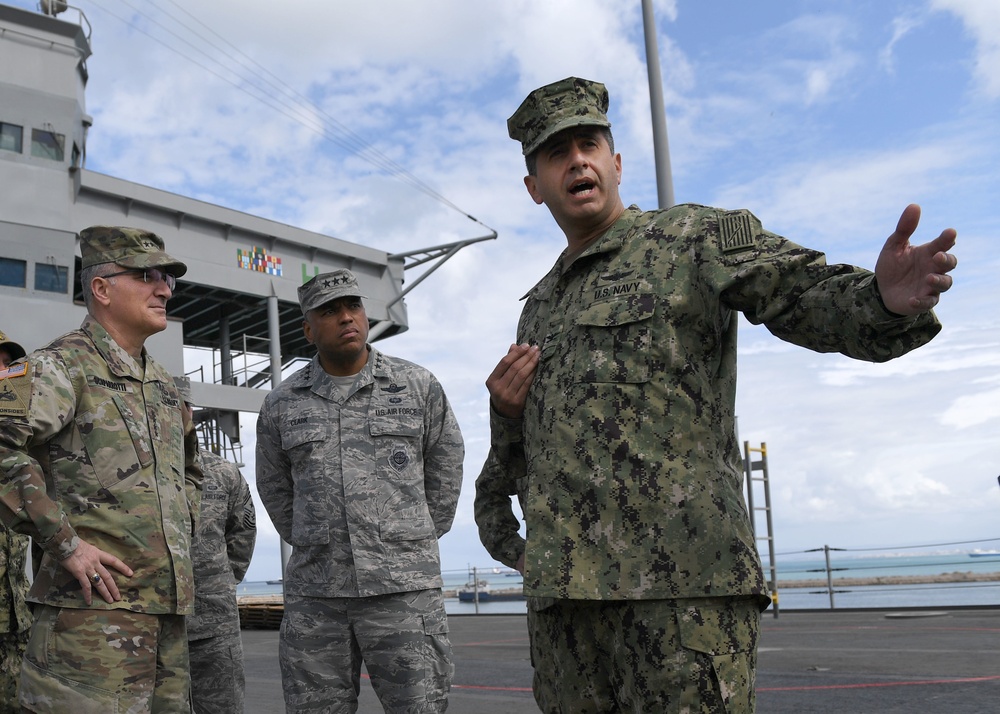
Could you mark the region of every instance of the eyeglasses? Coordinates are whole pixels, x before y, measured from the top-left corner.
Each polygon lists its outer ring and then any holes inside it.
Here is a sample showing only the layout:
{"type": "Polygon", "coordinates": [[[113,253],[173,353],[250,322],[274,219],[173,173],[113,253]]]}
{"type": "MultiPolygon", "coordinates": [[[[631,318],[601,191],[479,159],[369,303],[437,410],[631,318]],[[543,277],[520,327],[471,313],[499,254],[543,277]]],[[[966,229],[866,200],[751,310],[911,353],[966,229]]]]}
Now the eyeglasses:
{"type": "Polygon", "coordinates": [[[141,276],[144,283],[156,283],[162,280],[172,292],[175,288],[176,284],[176,278],[173,274],[167,273],[158,269],[130,269],[103,276],[105,278],[110,278],[128,274],[132,274],[137,276],[141,276]]]}

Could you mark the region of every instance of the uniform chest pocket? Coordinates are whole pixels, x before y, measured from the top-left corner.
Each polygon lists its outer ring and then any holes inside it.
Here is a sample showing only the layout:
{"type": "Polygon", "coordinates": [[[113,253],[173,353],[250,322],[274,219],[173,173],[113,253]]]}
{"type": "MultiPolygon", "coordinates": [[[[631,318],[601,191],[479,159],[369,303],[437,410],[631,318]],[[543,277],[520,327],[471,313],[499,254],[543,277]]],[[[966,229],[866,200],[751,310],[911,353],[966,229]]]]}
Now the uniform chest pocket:
{"type": "Polygon", "coordinates": [[[290,545],[297,547],[324,545],[330,541],[330,520],[333,509],[331,498],[332,491],[326,471],[330,460],[327,453],[328,439],[326,428],[312,422],[286,424],[281,425],[281,447],[289,459],[293,490],[292,519],[290,545]]]}
{"type": "Polygon", "coordinates": [[[327,440],[327,434],[325,428],[310,424],[292,426],[281,429],[282,450],[285,451],[291,463],[293,476],[301,469],[309,467],[310,461],[321,455],[327,440]]]}
{"type": "Polygon", "coordinates": [[[582,361],[576,368],[581,382],[642,383],[648,381],[651,375],[650,352],[652,345],[652,317],[654,313],[653,295],[638,294],[619,299],[594,303],[580,311],[575,322],[579,348],[577,353],[582,361]]]}
{"type": "Polygon", "coordinates": [[[139,471],[153,463],[153,448],[143,414],[138,413],[119,395],[115,394],[93,405],[91,409],[75,417],[75,422],[96,477],[104,488],[113,489],[133,479],[139,471]]]}
{"type": "Polygon", "coordinates": [[[392,407],[383,409],[376,408],[370,418],[369,429],[375,451],[376,469],[378,476],[391,482],[422,481],[422,448],[423,418],[422,411],[417,408],[392,407]]]}

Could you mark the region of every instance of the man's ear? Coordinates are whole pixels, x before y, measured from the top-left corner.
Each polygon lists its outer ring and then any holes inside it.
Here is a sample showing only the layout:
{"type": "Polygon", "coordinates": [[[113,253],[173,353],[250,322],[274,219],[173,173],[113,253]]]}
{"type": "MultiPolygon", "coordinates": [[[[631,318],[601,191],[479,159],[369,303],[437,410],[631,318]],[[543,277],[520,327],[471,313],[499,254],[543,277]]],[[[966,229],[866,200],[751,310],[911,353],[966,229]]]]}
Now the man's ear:
{"type": "Polygon", "coordinates": [[[536,177],[531,175],[526,175],[523,180],[526,188],[529,194],[536,204],[540,205],[543,204],[543,199],[537,189],[536,177]]]}
{"type": "Polygon", "coordinates": [[[110,293],[109,289],[110,283],[109,279],[95,276],[92,280],[90,285],[93,298],[101,305],[106,306],[110,303],[110,293]]]}

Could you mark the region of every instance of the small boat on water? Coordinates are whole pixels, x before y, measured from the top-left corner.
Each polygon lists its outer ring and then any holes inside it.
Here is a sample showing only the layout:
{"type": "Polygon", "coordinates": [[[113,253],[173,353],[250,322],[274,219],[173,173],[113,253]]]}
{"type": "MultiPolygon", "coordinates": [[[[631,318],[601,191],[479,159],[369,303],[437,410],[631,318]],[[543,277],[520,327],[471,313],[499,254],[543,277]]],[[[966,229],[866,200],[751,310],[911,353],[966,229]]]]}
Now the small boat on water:
{"type": "Polygon", "coordinates": [[[489,602],[521,600],[524,599],[523,591],[519,588],[515,589],[495,591],[491,590],[490,583],[484,580],[479,580],[478,582],[474,581],[469,582],[462,588],[458,590],[458,598],[460,602],[478,602],[482,603],[489,602]]]}
{"type": "Polygon", "coordinates": [[[968,553],[969,557],[991,557],[1000,558],[1000,550],[978,550],[978,549],[968,553]]]}

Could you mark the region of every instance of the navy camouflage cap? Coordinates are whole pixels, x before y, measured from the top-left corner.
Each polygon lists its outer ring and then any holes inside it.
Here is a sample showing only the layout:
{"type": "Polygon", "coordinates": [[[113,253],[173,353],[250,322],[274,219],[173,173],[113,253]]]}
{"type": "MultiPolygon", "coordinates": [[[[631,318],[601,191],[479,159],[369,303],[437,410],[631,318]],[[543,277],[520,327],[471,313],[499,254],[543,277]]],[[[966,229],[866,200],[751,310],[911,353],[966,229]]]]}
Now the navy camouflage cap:
{"type": "Polygon", "coordinates": [[[572,127],[591,125],[605,127],[612,126],[606,115],[609,104],[607,88],[601,83],[574,77],[570,77],[542,87],[531,92],[507,122],[510,137],[522,143],[522,153],[526,156],[532,153],[548,139],[559,132],[572,127]]]}
{"type": "Polygon", "coordinates": [[[186,274],[187,266],[164,251],[164,242],[160,237],[149,231],[135,228],[110,226],[93,226],[80,231],[80,244],[83,268],[105,263],[114,263],[122,267],[135,269],[158,268],[177,277],[186,274]]]}
{"type": "Polygon", "coordinates": [[[363,298],[367,297],[361,293],[357,278],[350,270],[340,269],[327,273],[319,274],[298,288],[298,295],[301,308],[304,315],[310,311],[328,302],[344,297],[351,296],[363,298]]]}
{"type": "Polygon", "coordinates": [[[0,331],[0,349],[5,350],[10,356],[12,360],[16,360],[26,356],[26,350],[19,344],[9,339],[4,332],[0,331]]]}

